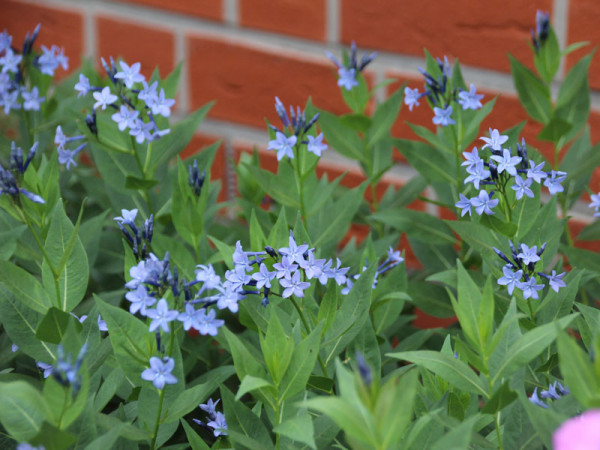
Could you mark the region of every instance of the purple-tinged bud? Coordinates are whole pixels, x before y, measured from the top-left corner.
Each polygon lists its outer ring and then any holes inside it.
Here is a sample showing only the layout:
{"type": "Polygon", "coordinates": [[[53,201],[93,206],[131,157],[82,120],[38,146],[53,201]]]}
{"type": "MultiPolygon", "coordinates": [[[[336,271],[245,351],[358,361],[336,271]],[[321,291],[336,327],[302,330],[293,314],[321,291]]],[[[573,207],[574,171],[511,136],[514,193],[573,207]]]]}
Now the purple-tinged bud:
{"type": "Polygon", "coordinates": [[[311,119],[304,129],[304,133],[305,133],[315,124],[318,119],[320,115],[320,113],[316,113],[311,119]]]}
{"type": "Polygon", "coordinates": [[[157,350],[162,353],[161,348],[161,340],[160,329],[157,329],[155,334],[157,346],[157,350]]]}
{"type": "Polygon", "coordinates": [[[537,254],[537,256],[541,256],[545,250],[546,246],[547,246],[547,242],[543,244],[542,245],[538,251],[537,254]]]}
{"type": "Polygon", "coordinates": [[[96,136],[98,135],[98,131],[96,121],[96,113],[94,110],[91,115],[87,115],[85,121],[87,126],[91,133],[95,135],[96,136]]]}
{"type": "Polygon", "coordinates": [[[372,381],[372,372],[370,367],[365,360],[360,352],[356,352],[356,360],[358,365],[358,369],[361,377],[367,387],[371,385],[372,381]]]}
{"type": "Polygon", "coordinates": [[[270,256],[275,259],[279,258],[278,257],[278,253],[270,246],[266,246],[264,249],[267,253],[270,256]]]}
{"type": "Polygon", "coordinates": [[[264,287],[263,294],[264,296],[262,302],[262,306],[265,307],[269,304],[268,295],[269,297],[270,289],[266,287],[264,287]]]}
{"type": "Polygon", "coordinates": [[[290,122],[286,110],[284,106],[278,97],[276,95],[275,100],[275,107],[276,111],[282,122],[284,127],[285,127],[289,126],[290,122]]]}

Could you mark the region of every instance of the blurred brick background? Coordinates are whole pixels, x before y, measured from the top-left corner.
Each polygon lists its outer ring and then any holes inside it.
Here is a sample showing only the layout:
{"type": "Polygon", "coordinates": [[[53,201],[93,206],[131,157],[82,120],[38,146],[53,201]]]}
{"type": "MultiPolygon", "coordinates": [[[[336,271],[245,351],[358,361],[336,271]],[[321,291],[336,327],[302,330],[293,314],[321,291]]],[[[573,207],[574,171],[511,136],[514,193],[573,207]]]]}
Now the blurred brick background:
{"type": "MultiPolygon", "coordinates": [[[[0,30],[7,28],[19,45],[27,31],[42,23],[39,44],[64,46],[74,71],[84,58],[121,57],[130,63],[140,60],[144,74],[149,75],[156,65],[164,76],[180,62],[184,63],[175,116],[179,117],[213,99],[217,102],[185,155],[219,139],[223,139],[216,174],[223,178],[227,197],[235,195],[235,182],[229,161],[255,146],[264,150],[268,141],[264,117],[275,122],[274,97],[279,96],[284,104],[304,104],[309,95],[316,105],[339,113],[346,111],[336,83],[336,69],[323,53],[326,49],[337,55],[355,39],[361,52],[379,50],[379,57],[368,67],[367,76],[373,84],[392,77],[414,88],[424,85],[417,68],[424,65],[423,49],[427,48],[433,55],[461,61],[466,82],[475,84],[488,100],[499,93],[496,108],[482,126],[482,133],[489,127],[505,129],[528,118],[518,102],[510,74],[508,52],[531,67],[530,30],[535,27],[536,9],[549,11],[562,48],[576,41],[590,41],[591,45],[571,55],[559,72],[557,86],[575,60],[600,43],[600,2],[596,0],[443,0],[425,1],[403,0],[246,0],[0,0],[0,30]]],[[[356,165],[330,151],[325,153],[320,170],[335,174],[349,169],[348,185],[357,184],[362,177],[356,165]]],[[[396,136],[414,138],[404,122],[408,120],[431,127],[431,112],[423,105],[411,113],[404,107],[393,130],[396,136]]],[[[400,186],[415,172],[401,162],[383,179],[382,193],[386,185],[400,186]]],[[[592,95],[591,131],[594,144],[600,139],[600,94],[595,91],[592,95]]],[[[538,125],[529,122],[523,135],[529,143],[545,152],[549,150],[547,145],[537,141],[538,125]]],[[[589,72],[591,89],[600,90],[600,63],[596,56],[589,72]]],[[[579,231],[589,216],[584,204],[575,211],[574,232],[579,231]]],[[[383,101],[392,88],[379,90],[375,101],[383,101]]],[[[592,181],[593,190],[600,190],[600,169],[592,181]]],[[[267,166],[274,157],[263,150],[267,166]]]]}

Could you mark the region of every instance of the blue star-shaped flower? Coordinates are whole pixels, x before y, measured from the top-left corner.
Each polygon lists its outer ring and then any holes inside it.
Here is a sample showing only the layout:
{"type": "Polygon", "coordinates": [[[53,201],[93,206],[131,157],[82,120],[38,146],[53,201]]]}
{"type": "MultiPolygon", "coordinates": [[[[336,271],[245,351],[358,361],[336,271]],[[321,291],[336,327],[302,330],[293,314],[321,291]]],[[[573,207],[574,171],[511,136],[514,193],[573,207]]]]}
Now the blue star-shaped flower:
{"type": "Polygon", "coordinates": [[[277,150],[277,157],[278,161],[282,160],[284,156],[288,156],[290,159],[294,159],[294,155],[293,148],[297,142],[297,138],[295,135],[288,137],[282,132],[276,131],[276,139],[269,141],[268,145],[267,150],[277,150]]]}

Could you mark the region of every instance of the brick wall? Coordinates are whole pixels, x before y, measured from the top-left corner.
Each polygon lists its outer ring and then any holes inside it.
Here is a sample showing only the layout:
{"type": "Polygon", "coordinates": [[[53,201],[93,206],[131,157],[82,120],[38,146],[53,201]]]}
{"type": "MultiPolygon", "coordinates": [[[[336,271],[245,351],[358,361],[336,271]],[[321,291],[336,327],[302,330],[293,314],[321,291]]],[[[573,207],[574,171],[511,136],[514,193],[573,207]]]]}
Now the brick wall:
{"type": "MultiPolygon", "coordinates": [[[[424,65],[423,48],[427,48],[435,56],[447,55],[451,61],[460,59],[467,84],[473,82],[488,98],[500,94],[495,110],[484,125],[504,129],[526,119],[527,115],[518,103],[510,75],[507,53],[511,53],[531,67],[529,36],[537,9],[549,10],[561,46],[583,40],[590,41],[592,45],[570,57],[558,73],[561,79],[576,58],[600,43],[600,3],[596,0],[457,0],[451,1],[377,0],[59,0],[0,0],[0,30],[6,28],[14,37],[17,44],[40,21],[43,25],[39,43],[64,45],[74,70],[83,57],[124,57],[129,63],[139,60],[146,75],[158,64],[162,74],[168,73],[180,60],[185,62],[176,113],[180,116],[211,100],[218,101],[185,155],[217,139],[223,139],[216,174],[223,177],[230,197],[234,194],[233,172],[227,160],[255,146],[264,150],[267,140],[264,118],[275,121],[274,96],[279,96],[285,104],[303,104],[310,95],[317,106],[340,112],[345,109],[335,81],[335,68],[323,54],[326,49],[338,55],[354,39],[362,50],[379,50],[379,56],[368,68],[368,79],[375,83],[391,76],[414,87],[422,87],[422,80],[416,67],[424,65]]],[[[404,107],[393,132],[399,136],[413,137],[404,120],[431,126],[431,113],[422,107],[411,113],[404,107]]],[[[334,173],[349,169],[354,175],[347,180],[353,184],[359,176],[356,166],[332,152],[326,152],[320,169],[334,173]]],[[[400,163],[382,182],[399,187],[415,172],[400,163]]],[[[595,91],[592,96],[592,135],[594,142],[600,140],[600,95],[595,91]]],[[[534,139],[540,127],[529,123],[523,133],[528,141],[544,151],[548,148],[534,139]]],[[[590,68],[591,88],[600,90],[600,63],[597,57],[590,68]]],[[[574,223],[574,230],[581,229],[581,221],[590,220],[588,211],[583,203],[574,210],[580,223],[574,223]]],[[[591,183],[594,190],[600,190],[600,169],[591,183]]],[[[381,102],[389,92],[380,90],[377,100],[381,102]]]]}

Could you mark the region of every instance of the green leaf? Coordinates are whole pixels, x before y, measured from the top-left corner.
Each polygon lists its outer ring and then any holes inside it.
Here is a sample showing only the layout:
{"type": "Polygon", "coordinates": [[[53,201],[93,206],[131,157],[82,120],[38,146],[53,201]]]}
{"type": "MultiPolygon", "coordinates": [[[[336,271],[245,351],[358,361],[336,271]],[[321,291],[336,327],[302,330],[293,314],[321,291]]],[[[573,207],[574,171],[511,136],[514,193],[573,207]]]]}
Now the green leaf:
{"type": "Polygon", "coordinates": [[[52,303],[45,290],[36,278],[28,272],[8,261],[0,261],[0,283],[18,300],[25,306],[39,313],[45,314],[49,307],[51,307],[52,303]]]}
{"type": "Polygon", "coordinates": [[[81,323],[77,320],[77,318],[65,312],[54,307],[51,307],[48,311],[38,326],[36,332],[36,338],[43,341],[55,344],[61,343],[68,326],[70,323],[79,331],[81,331],[82,327],[81,323]]]}
{"type": "Polygon", "coordinates": [[[547,125],[551,116],[552,106],[550,102],[550,94],[549,87],[530,70],[509,54],[512,75],[519,98],[523,106],[531,117],[537,121],[547,125]]]}
{"type": "Polygon", "coordinates": [[[557,321],[537,327],[522,336],[510,347],[506,356],[492,380],[492,385],[503,378],[507,377],[523,367],[535,358],[553,342],[556,338],[558,330],[563,329],[569,325],[579,314],[572,314],[557,321]]]}
{"type": "Polygon", "coordinates": [[[504,382],[493,394],[487,402],[481,411],[484,414],[494,414],[509,405],[519,397],[515,392],[511,390],[509,382],[504,382]]]}
{"type": "Polygon", "coordinates": [[[238,378],[242,381],[248,374],[258,378],[266,378],[266,372],[264,368],[249,349],[242,341],[240,338],[224,327],[225,337],[229,346],[229,350],[233,358],[235,368],[238,378]]]}
{"type": "Polygon", "coordinates": [[[572,124],[563,119],[559,117],[553,117],[536,137],[540,140],[547,141],[555,143],[558,143],[562,136],[566,135],[573,127],[572,124]]]}
{"type": "MultiPolygon", "coordinates": [[[[253,166],[249,164],[245,164],[244,167],[253,176],[256,181],[265,192],[279,203],[283,205],[298,208],[300,207],[299,199],[295,183],[292,183],[288,176],[284,177],[272,173],[266,170],[253,166]]],[[[285,161],[281,161],[280,167],[288,163],[285,161]]]]}
{"type": "Polygon", "coordinates": [[[487,257],[489,261],[494,261],[498,259],[492,247],[503,248],[506,243],[506,238],[501,239],[498,234],[484,226],[473,222],[461,221],[445,221],[456,233],[472,247],[479,252],[482,256],[487,257]]]}
{"type": "Polygon", "coordinates": [[[189,444],[193,450],[209,450],[210,448],[194,430],[185,420],[181,419],[181,423],[183,427],[189,444]]]}
{"type": "MultiPolygon", "coordinates": [[[[263,356],[270,374],[276,387],[280,382],[287,370],[291,360],[294,349],[294,342],[291,336],[287,336],[281,324],[276,309],[271,314],[266,335],[260,335],[260,343],[263,356]]],[[[247,375],[242,382],[247,379],[247,375]]]]}
{"type": "Polygon", "coordinates": [[[537,71],[547,84],[550,84],[554,78],[560,66],[561,54],[560,48],[557,37],[552,26],[550,26],[547,36],[545,40],[537,51],[534,51],[534,61],[537,71]]]}
{"type": "Polygon", "coordinates": [[[81,301],[87,288],[89,273],[89,267],[86,252],[78,236],[77,230],[66,215],[61,201],[59,201],[53,209],[48,232],[45,243],[45,248],[49,261],[44,260],[42,271],[44,285],[54,287],[54,275],[50,272],[49,263],[58,271],[59,296],[57,306],[64,311],[72,311],[81,301]]]}
{"type": "Polygon", "coordinates": [[[367,146],[372,147],[376,142],[389,135],[389,131],[396,120],[402,104],[403,90],[399,89],[390,96],[381,104],[377,108],[373,116],[372,124],[367,133],[367,146]]]}
{"type": "Polygon", "coordinates": [[[486,397],[489,397],[485,384],[471,368],[463,362],[448,355],[433,351],[413,351],[407,352],[389,353],[385,356],[408,361],[425,368],[431,371],[454,386],[465,391],[486,397]]]}
{"type": "Polygon", "coordinates": [[[457,179],[446,169],[449,167],[454,167],[454,163],[449,159],[449,155],[437,151],[429,145],[423,142],[400,139],[393,139],[394,145],[406,158],[413,167],[430,182],[442,182],[455,184],[457,179]]]}
{"type": "Polygon", "coordinates": [[[367,132],[367,131],[372,124],[372,119],[362,114],[351,113],[353,114],[346,114],[340,117],[340,123],[346,127],[355,131],[363,133],[367,132]]]}
{"type": "Polygon", "coordinates": [[[273,431],[278,434],[286,437],[295,441],[303,443],[316,450],[316,446],[314,438],[314,430],[311,416],[307,413],[302,413],[286,420],[273,428],[273,431]]]}
{"type": "MultiPolygon", "coordinates": [[[[47,422],[43,422],[40,432],[32,439],[28,442],[33,446],[43,446],[47,450],[65,450],[72,447],[77,441],[77,437],[69,432],[63,431],[52,425],[47,422]]],[[[86,450],[91,447],[86,446],[86,450]]]]}
{"type": "Polygon", "coordinates": [[[270,382],[262,378],[255,377],[251,375],[246,375],[241,382],[234,400],[238,400],[245,394],[261,388],[269,388],[269,390],[275,391],[275,386],[270,382]]]}
{"type": "Polygon", "coordinates": [[[223,399],[224,413],[227,419],[228,433],[230,439],[236,448],[245,449],[265,450],[273,448],[273,444],[268,431],[260,419],[247,407],[242,402],[236,401],[232,393],[225,387],[221,387],[221,398],[223,399]]]}
{"type": "Polygon", "coordinates": [[[321,323],[319,323],[308,336],[305,337],[295,348],[290,362],[289,367],[284,376],[279,387],[279,400],[284,400],[304,390],[315,365],[319,351],[319,347],[321,335],[321,323]]]}
{"type": "Polygon", "coordinates": [[[561,289],[557,292],[550,289],[542,301],[535,310],[537,316],[545,323],[554,321],[568,314],[572,311],[574,301],[579,289],[579,285],[583,274],[580,270],[574,269],[568,273],[564,279],[566,287],[561,289]]]}
{"type": "Polygon", "coordinates": [[[343,125],[340,119],[333,114],[325,111],[320,111],[319,122],[319,126],[323,132],[326,139],[331,146],[333,148],[346,157],[360,161],[364,161],[363,149],[364,145],[361,139],[357,136],[355,132],[343,125]]]}
{"type": "Polygon", "coordinates": [[[571,338],[564,332],[559,332],[557,338],[557,342],[560,370],[566,384],[573,395],[584,408],[596,408],[600,406],[600,378],[592,363],[588,354],[571,338]]]}
{"type": "Polygon", "coordinates": [[[443,151],[454,156],[455,152],[449,143],[445,141],[442,137],[434,133],[427,128],[416,124],[408,123],[410,127],[415,134],[428,142],[431,146],[435,148],[443,151]]]}
{"type": "Polygon", "coordinates": [[[19,225],[7,230],[0,232],[0,260],[8,261],[10,258],[16,250],[18,241],[24,232],[28,227],[25,225],[19,225]]]}
{"type": "Polygon", "coordinates": [[[208,236],[208,238],[216,247],[219,250],[222,260],[226,265],[229,269],[233,269],[233,263],[232,259],[234,251],[233,247],[227,244],[212,236],[208,236]]]}
{"type": "Polygon", "coordinates": [[[378,212],[370,216],[375,220],[390,226],[395,229],[419,240],[433,244],[454,244],[456,240],[454,235],[449,227],[440,219],[429,214],[422,212],[409,209],[395,209],[378,212]]]}
{"type": "Polygon", "coordinates": [[[147,190],[152,188],[158,184],[160,180],[150,179],[145,179],[133,176],[127,176],[125,183],[125,188],[129,189],[138,190],[147,190]]]}
{"type": "Polygon", "coordinates": [[[155,340],[153,335],[149,333],[147,325],[137,318],[125,310],[115,307],[101,300],[98,296],[94,296],[95,301],[99,311],[109,330],[109,336],[116,359],[123,371],[133,385],[138,387],[142,382],[141,375],[142,371],[148,368],[150,357],[154,355],[155,351],[155,340]]]}
{"type": "Polygon", "coordinates": [[[14,381],[10,382],[0,382],[0,397],[2,400],[2,406],[0,409],[0,421],[8,433],[16,440],[20,442],[28,441],[38,434],[42,428],[42,423],[50,414],[49,405],[47,405],[41,393],[29,384],[23,381],[14,381]]]}

